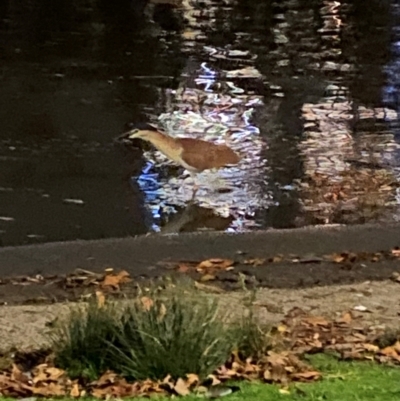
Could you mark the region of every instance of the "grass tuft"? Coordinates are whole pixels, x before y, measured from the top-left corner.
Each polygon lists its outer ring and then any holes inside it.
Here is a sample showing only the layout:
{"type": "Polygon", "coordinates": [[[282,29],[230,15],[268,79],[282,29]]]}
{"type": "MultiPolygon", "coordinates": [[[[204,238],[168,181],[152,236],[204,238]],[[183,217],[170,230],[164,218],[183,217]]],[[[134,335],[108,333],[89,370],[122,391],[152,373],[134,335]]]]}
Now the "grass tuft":
{"type": "Polygon", "coordinates": [[[241,284],[241,287],[245,294],[242,300],[242,304],[246,307],[243,315],[232,323],[233,331],[233,335],[236,341],[236,348],[240,355],[246,359],[250,357],[256,360],[261,359],[270,350],[274,347],[277,337],[272,335],[272,327],[267,325],[261,325],[259,320],[254,313],[254,305],[257,300],[257,290],[253,289],[249,290],[246,286],[245,281],[245,276],[241,274],[239,276],[241,284]]]}
{"type": "Polygon", "coordinates": [[[261,359],[269,351],[274,347],[276,339],[272,334],[272,327],[265,325],[261,325],[251,312],[249,315],[243,317],[240,322],[236,324],[234,336],[237,342],[237,349],[242,357],[246,359],[250,357],[256,360],[261,359]]]}
{"type": "Polygon", "coordinates": [[[90,302],[84,307],[80,306],[71,310],[69,317],[64,322],[60,322],[57,326],[50,334],[50,338],[52,343],[52,347],[55,351],[55,363],[60,367],[68,371],[71,378],[80,378],[92,380],[100,376],[111,364],[109,352],[105,346],[106,342],[113,341],[115,334],[115,327],[117,323],[114,305],[108,303],[105,307],[99,308],[96,302],[90,302]]]}
{"type": "Polygon", "coordinates": [[[215,298],[183,285],[169,285],[167,289],[151,288],[144,296],[142,292],[134,300],[127,300],[117,303],[107,303],[101,308],[94,301],[83,307],[73,309],[67,321],[60,325],[52,334],[52,341],[56,356],[56,364],[67,371],[72,378],[80,377],[88,379],[95,379],[108,369],[132,379],[164,379],[168,374],[174,378],[183,377],[189,373],[197,374],[201,377],[205,377],[226,362],[238,342],[231,325],[221,311],[215,298]]]}
{"type": "Polygon", "coordinates": [[[227,360],[233,349],[234,345],[230,327],[222,316],[216,300],[198,293],[194,296],[180,287],[170,290],[167,296],[154,291],[144,297],[146,306],[141,301],[131,302],[124,310],[123,317],[116,331],[117,343],[110,343],[116,370],[133,379],[162,379],[169,374],[174,378],[183,377],[188,373],[194,373],[204,378],[227,360]]]}

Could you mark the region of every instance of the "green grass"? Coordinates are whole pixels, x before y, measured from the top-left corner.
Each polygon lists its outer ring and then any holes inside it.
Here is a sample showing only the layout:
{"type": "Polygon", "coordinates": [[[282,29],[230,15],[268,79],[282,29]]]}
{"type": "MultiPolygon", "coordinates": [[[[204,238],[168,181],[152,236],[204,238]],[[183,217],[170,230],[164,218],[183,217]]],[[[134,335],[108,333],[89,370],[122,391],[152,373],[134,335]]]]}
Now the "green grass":
{"type": "MultiPolygon", "coordinates": [[[[293,383],[288,388],[289,394],[281,394],[279,386],[250,383],[239,383],[241,391],[222,398],[227,401],[277,401],[281,400],[312,401],[394,401],[400,399],[400,368],[379,365],[375,363],[363,362],[344,362],[325,355],[316,355],[309,358],[312,365],[324,373],[323,380],[312,383],[293,383]]],[[[199,400],[194,396],[184,397],[184,401],[199,400]]]]}
{"type": "Polygon", "coordinates": [[[304,401],[313,400],[331,400],[354,401],[375,400],[386,401],[400,399],[400,367],[395,367],[383,366],[373,362],[344,362],[321,354],[309,358],[311,364],[325,374],[322,381],[310,385],[304,384],[299,384],[292,387],[294,395],[291,397],[298,399],[301,394],[304,401]]]}

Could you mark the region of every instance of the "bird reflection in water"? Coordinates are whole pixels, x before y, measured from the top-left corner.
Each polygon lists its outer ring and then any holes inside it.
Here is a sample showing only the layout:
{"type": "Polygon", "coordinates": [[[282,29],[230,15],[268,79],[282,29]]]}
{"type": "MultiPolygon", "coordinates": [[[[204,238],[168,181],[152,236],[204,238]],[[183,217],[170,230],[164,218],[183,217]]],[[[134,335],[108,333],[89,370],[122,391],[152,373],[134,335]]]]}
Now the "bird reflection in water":
{"type": "Polygon", "coordinates": [[[164,223],[161,228],[161,233],[166,234],[184,232],[190,232],[202,230],[210,230],[223,231],[228,228],[233,220],[232,216],[225,217],[217,215],[210,209],[201,207],[192,201],[190,201],[185,208],[178,210],[178,212],[170,217],[169,220],[164,223]]]}
{"type": "Polygon", "coordinates": [[[153,169],[154,165],[150,162],[148,162],[139,177],[132,177],[131,179],[134,186],[138,184],[145,197],[145,204],[150,209],[151,213],[149,225],[153,231],[169,234],[183,232],[190,232],[202,230],[213,230],[222,231],[228,229],[234,219],[232,215],[224,216],[216,214],[212,209],[199,206],[194,199],[181,206],[171,205],[162,193],[162,186],[163,174],[169,174],[179,175],[179,170],[171,168],[166,169],[169,171],[160,170],[156,171],[153,169]]]}

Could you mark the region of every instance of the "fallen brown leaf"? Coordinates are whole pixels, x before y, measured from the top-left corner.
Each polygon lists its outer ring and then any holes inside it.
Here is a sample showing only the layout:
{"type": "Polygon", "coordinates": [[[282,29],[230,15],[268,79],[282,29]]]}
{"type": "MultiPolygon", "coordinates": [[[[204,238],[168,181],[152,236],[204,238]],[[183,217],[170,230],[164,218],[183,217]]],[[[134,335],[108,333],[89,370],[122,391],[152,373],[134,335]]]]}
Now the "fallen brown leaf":
{"type": "Polygon", "coordinates": [[[193,387],[191,386],[198,384],[200,381],[199,376],[196,374],[187,374],[186,376],[187,380],[186,382],[189,387],[193,387]]]}
{"type": "Polygon", "coordinates": [[[79,385],[78,383],[74,383],[72,386],[70,393],[70,396],[75,398],[80,397],[81,393],[80,392],[79,385]]]}
{"type": "Polygon", "coordinates": [[[187,264],[179,263],[176,269],[178,272],[183,273],[187,273],[190,269],[190,268],[187,264]]]}
{"type": "Polygon", "coordinates": [[[272,376],[270,371],[271,370],[268,369],[264,370],[263,375],[263,379],[268,382],[270,382],[272,380],[272,376]]]}
{"type": "Polygon", "coordinates": [[[321,373],[317,371],[306,371],[308,372],[293,373],[291,376],[292,379],[294,379],[302,381],[312,381],[321,378],[321,373]]]}
{"type": "Polygon", "coordinates": [[[341,318],[336,321],[339,323],[343,323],[348,324],[352,322],[353,318],[352,319],[352,314],[350,312],[346,312],[341,318]]]}
{"type": "Polygon", "coordinates": [[[342,254],[331,254],[333,255],[328,255],[328,258],[334,262],[335,263],[343,263],[346,259],[344,255],[342,254]]]}
{"type": "Polygon", "coordinates": [[[200,262],[197,267],[196,270],[200,272],[204,270],[208,270],[214,268],[215,266],[210,260],[207,260],[200,262]]]}
{"type": "Polygon", "coordinates": [[[11,380],[22,383],[27,384],[28,384],[30,380],[28,376],[21,371],[16,364],[13,364],[12,367],[11,376],[11,380]]]}
{"type": "Polygon", "coordinates": [[[393,346],[388,346],[390,347],[386,347],[380,350],[380,353],[386,356],[388,356],[392,358],[397,359],[399,356],[396,350],[393,346]]]}
{"type": "Polygon", "coordinates": [[[115,383],[118,378],[118,375],[115,373],[111,371],[106,371],[98,380],[91,383],[91,385],[96,387],[100,387],[115,383]]]}
{"type": "Polygon", "coordinates": [[[39,364],[35,369],[33,373],[34,375],[32,381],[35,385],[41,382],[56,382],[61,378],[66,376],[66,372],[64,370],[49,366],[46,364],[39,364]]]}
{"type": "Polygon", "coordinates": [[[215,385],[221,384],[221,380],[217,378],[215,374],[211,374],[207,376],[208,381],[210,381],[210,385],[213,386],[217,386],[215,385]]]}
{"type": "Polygon", "coordinates": [[[47,397],[49,396],[53,397],[58,396],[63,396],[67,394],[66,391],[65,386],[62,385],[57,383],[56,383],[51,382],[46,385],[36,386],[32,388],[32,390],[33,394],[47,397]]]}
{"type": "Polygon", "coordinates": [[[176,382],[174,388],[174,390],[178,395],[183,396],[190,394],[190,390],[187,384],[183,379],[179,378],[176,382]]]}
{"type": "Polygon", "coordinates": [[[374,353],[379,352],[380,348],[377,346],[373,344],[365,343],[367,344],[363,344],[364,349],[369,352],[373,352],[374,353]]]}
{"type": "Polygon", "coordinates": [[[267,259],[257,258],[251,258],[253,259],[248,259],[243,262],[244,264],[248,265],[252,265],[254,267],[260,266],[264,264],[266,260],[267,259]]]}
{"type": "Polygon", "coordinates": [[[279,365],[275,365],[271,367],[271,378],[273,382],[277,383],[281,383],[285,384],[289,382],[289,379],[288,374],[284,366],[279,365]]]}
{"type": "Polygon", "coordinates": [[[26,397],[32,395],[32,387],[26,384],[19,382],[13,380],[5,374],[0,374],[0,393],[2,396],[15,397],[26,397]]]}
{"type": "Polygon", "coordinates": [[[217,277],[211,274],[206,274],[204,275],[200,278],[201,283],[202,282],[214,281],[216,278],[217,277]]]}
{"type": "Polygon", "coordinates": [[[112,273],[110,274],[106,274],[101,284],[101,286],[105,288],[110,287],[113,289],[117,290],[119,289],[120,285],[131,281],[130,275],[127,271],[123,270],[117,274],[112,273]]]}
{"type": "Polygon", "coordinates": [[[271,366],[283,366],[287,363],[286,362],[284,355],[272,351],[268,351],[268,355],[266,359],[269,364],[271,364],[271,366]]]}
{"type": "Polygon", "coordinates": [[[207,273],[211,273],[216,270],[226,270],[232,267],[234,263],[234,261],[229,259],[224,259],[215,258],[211,259],[205,260],[199,263],[196,268],[197,271],[207,273]]]}
{"type": "Polygon", "coordinates": [[[400,341],[396,341],[396,342],[393,346],[393,347],[398,354],[400,354],[400,341]]]}

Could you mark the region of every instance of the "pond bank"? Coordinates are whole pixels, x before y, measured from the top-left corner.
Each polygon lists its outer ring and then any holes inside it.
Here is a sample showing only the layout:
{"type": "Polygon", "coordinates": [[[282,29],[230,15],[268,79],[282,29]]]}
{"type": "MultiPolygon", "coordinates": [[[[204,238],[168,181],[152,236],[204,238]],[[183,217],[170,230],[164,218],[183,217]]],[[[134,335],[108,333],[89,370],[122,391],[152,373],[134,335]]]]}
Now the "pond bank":
{"type": "Polygon", "coordinates": [[[239,234],[229,234],[216,232],[175,235],[150,235],[127,238],[89,241],[80,241],[0,248],[0,265],[1,277],[38,274],[47,275],[56,275],[67,274],[78,267],[93,271],[101,271],[108,267],[127,270],[132,277],[154,277],[166,274],[164,263],[168,261],[201,260],[212,258],[229,258],[243,261],[252,258],[269,258],[281,254],[289,257],[277,263],[256,266],[242,266],[246,273],[265,280],[262,286],[275,287],[290,287],[322,285],[379,279],[387,279],[393,271],[398,271],[398,260],[383,258],[372,260],[359,259],[353,264],[345,268],[339,269],[326,261],[314,258],[328,254],[348,252],[354,253],[388,251],[400,244],[400,224],[385,225],[367,225],[332,227],[313,227],[285,230],[273,230],[252,232],[239,234]],[[299,263],[293,263],[290,254],[304,259],[299,263]]]}

